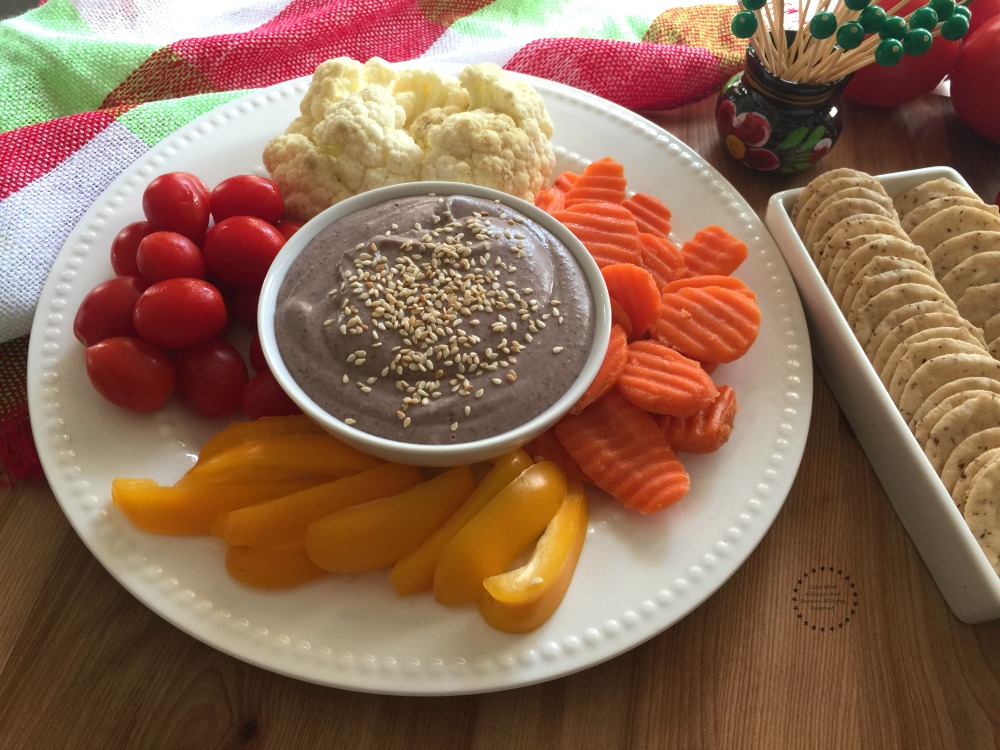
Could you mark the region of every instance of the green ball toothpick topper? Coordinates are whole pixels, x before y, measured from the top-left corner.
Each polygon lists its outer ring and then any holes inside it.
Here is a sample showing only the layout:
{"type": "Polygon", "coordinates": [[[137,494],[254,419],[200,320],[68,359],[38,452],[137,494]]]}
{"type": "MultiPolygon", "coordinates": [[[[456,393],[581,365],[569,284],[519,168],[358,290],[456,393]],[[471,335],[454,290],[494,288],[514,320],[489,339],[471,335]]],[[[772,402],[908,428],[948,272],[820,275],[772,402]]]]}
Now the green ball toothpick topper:
{"type": "Polygon", "coordinates": [[[731,24],[731,31],[737,38],[744,39],[750,38],[758,30],[758,20],[756,16],[752,11],[744,10],[735,14],[731,24]]]}
{"type": "Polygon", "coordinates": [[[879,42],[875,49],[874,56],[876,63],[884,67],[890,67],[896,64],[902,59],[904,52],[902,42],[894,38],[887,38],[879,42]]]}
{"type": "Polygon", "coordinates": [[[932,0],[927,4],[936,12],[939,22],[943,22],[951,16],[956,6],[955,0],[932,0]]]}
{"type": "Polygon", "coordinates": [[[947,40],[952,41],[958,40],[965,36],[969,29],[969,19],[963,15],[956,12],[941,24],[940,31],[941,36],[947,40]]]}
{"type": "Polygon", "coordinates": [[[899,16],[888,16],[885,20],[879,32],[879,36],[884,40],[901,40],[909,28],[906,19],[899,16]]]}
{"type": "Polygon", "coordinates": [[[909,29],[924,29],[932,32],[937,25],[939,20],[937,12],[931,6],[924,6],[915,10],[910,15],[908,21],[909,29]]]}
{"type": "Polygon", "coordinates": [[[867,34],[874,34],[879,33],[886,20],[887,16],[886,11],[879,6],[869,6],[861,11],[857,19],[864,29],[867,34]]]}
{"type": "Polygon", "coordinates": [[[836,35],[837,44],[843,49],[850,50],[857,48],[865,39],[865,31],[861,23],[853,21],[843,23],[837,30],[836,35]]]}
{"type": "Polygon", "coordinates": [[[827,11],[823,11],[815,14],[809,23],[809,32],[814,38],[822,40],[833,36],[837,29],[838,23],[838,19],[834,13],[827,11]]]}
{"type": "Polygon", "coordinates": [[[930,49],[934,38],[929,30],[920,28],[915,28],[907,32],[902,41],[904,52],[909,55],[914,56],[918,56],[924,54],[930,49]]]}

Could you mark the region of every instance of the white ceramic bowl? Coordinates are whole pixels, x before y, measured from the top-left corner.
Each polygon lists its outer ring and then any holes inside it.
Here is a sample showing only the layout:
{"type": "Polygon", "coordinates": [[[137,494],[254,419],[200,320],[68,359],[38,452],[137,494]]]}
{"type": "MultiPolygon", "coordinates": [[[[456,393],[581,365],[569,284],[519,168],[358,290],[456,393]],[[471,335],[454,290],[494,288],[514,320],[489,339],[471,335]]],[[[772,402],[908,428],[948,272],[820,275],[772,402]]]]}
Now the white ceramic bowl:
{"type": "Polygon", "coordinates": [[[528,442],[558,421],[581,396],[596,374],[605,354],[610,333],[610,301],[600,270],[581,242],[559,222],[531,204],[501,192],[472,185],[444,182],[415,182],[391,186],[362,193],[327,209],[308,222],[289,240],[275,259],[263,284],[258,307],[258,327],[264,357],[279,384],[299,407],[326,430],[350,445],[387,461],[439,467],[474,463],[496,457],[528,442]],[[463,442],[420,444],[398,441],[368,433],[333,416],[318,405],[298,383],[282,357],[275,331],[276,304],[280,288],[294,262],[317,235],[349,214],[398,198],[431,195],[463,195],[499,202],[546,229],[567,247],[582,271],[593,301],[594,313],[593,338],[582,367],[572,384],[541,413],[510,430],[487,438],[463,442]]]}

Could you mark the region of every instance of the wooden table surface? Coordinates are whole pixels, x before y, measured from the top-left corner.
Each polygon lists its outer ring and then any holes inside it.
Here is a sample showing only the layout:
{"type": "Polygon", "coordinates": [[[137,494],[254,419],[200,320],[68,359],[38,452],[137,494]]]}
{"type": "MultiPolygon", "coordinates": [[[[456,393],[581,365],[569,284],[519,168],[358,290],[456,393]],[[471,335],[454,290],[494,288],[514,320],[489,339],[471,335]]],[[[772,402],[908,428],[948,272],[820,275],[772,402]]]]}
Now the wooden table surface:
{"type": "MultiPolygon", "coordinates": [[[[826,384],[816,372],[811,429],[798,477],[773,527],[740,570],[709,600],[668,631],[608,662],[555,681],[503,692],[459,697],[386,697],[322,687],[270,673],[218,652],[180,631],[146,608],[112,578],[74,533],[44,481],[25,481],[0,491],[0,748],[573,748],[745,747],[988,748],[1000,746],[1000,621],[971,627],[954,618],[905,532],[826,384]],[[857,604],[844,626],[822,632],[803,626],[792,607],[792,582],[814,569],[857,583],[857,604]]],[[[814,171],[788,177],[753,174],[727,156],[714,129],[711,100],[652,117],[718,168],[761,215],[772,192],[800,186],[824,169],[849,165],[875,174],[935,165],[955,166],[981,195],[991,199],[1000,189],[1000,147],[977,137],[956,121],[947,99],[931,96],[895,111],[847,107],[844,137],[814,171]]]]}

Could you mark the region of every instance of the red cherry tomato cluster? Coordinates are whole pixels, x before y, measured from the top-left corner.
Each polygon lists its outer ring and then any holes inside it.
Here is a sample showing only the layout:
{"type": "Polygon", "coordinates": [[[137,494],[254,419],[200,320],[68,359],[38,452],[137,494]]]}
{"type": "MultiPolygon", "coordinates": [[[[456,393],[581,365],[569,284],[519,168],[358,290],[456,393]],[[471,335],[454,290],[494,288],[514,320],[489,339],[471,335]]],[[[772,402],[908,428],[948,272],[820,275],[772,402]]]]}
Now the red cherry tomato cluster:
{"type": "Polygon", "coordinates": [[[272,260],[300,224],[282,220],[283,200],[278,186],[268,178],[241,174],[222,181],[211,191],[201,179],[191,173],[173,172],[155,177],[144,190],[142,201],[144,219],[125,226],[114,238],[109,255],[115,276],[97,285],[82,301],[74,321],[74,333],[85,348],[85,367],[91,383],[105,399],[123,408],[144,413],[161,408],[174,393],[197,414],[221,418],[242,409],[250,417],[291,414],[299,411],[267,369],[256,334],[256,307],[261,285],[272,260]],[[243,322],[254,331],[248,351],[240,352],[230,340],[231,321],[243,322]]]}

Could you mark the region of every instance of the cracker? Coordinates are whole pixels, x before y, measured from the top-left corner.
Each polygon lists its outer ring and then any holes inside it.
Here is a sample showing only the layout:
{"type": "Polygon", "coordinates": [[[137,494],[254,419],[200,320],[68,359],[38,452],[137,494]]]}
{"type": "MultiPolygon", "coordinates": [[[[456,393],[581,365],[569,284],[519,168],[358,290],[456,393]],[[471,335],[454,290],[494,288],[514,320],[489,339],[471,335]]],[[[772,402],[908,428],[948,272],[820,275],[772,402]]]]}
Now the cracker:
{"type": "Polygon", "coordinates": [[[903,218],[916,207],[935,199],[951,195],[962,195],[973,198],[979,198],[977,194],[959,183],[947,177],[943,177],[924,182],[905,191],[893,198],[894,206],[899,216],[903,218]]]}
{"type": "Polygon", "coordinates": [[[956,266],[975,254],[993,251],[1000,251],[1000,232],[979,230],[966,233],[946,240],[927,253],[937,276],[941,279],[956,266]]]}
{"type": "Polygon", "coordinates": [[[990,251],[973,255],[960,263],[940,278],[941,284],[953,299],[958,301],[969,287],[993,283],[1000,283],[1000,251],[990,251]]]}
{"type": "Polygon", "coordinates": [[[946,383],[968,377],[983,377],[1000,381],[1000,362],[984,351],[983,353],[963,353],[947,355],[930,360],[916,369],[904,388],[897,404],[899,410],[905,421],[913,427],[917,424],[912,418],[927,398],[946,383]]]}
{"type": "MultiPolygon", "coordinates": [[[[936,309],[940,306],[951,307],[957,311],[957,307],[947,294],[925,282],[895,284],[873,296],[858,309],[854,317],[855,322],[853,328],[856,336],[863,348],[867,348],[868,343],[878,326],[894,312],[902,308],[907,308],[906,313],[924,311],[917,308],[908,308],[911,303],[920,302],[927,303],[926,311],[936,309]]],[[[900,317],[894,319],[901,320],[908,316],[904,313],[899,313],[900,317]]]]}
{"type": "Polygon", "coordinates": [[[964,353],[978,354],[987,352],[978,341],[971,341],[948,337],[937,337],[910,343],[905,349],[894,369],[887,387],[893,403],[898,404],[903,390],[918,368],[927,362],[942,356],[964,353]]]}
{"type": "Polygon", "coordinates": [[[867,234],[850,238],[834,256],[826,277],[827,284],[838,300],[842,297],[845,289],[871,260],[877,257],[888,257],[905,258],[916,261],[933,273],[933,269],[929,259],[923,249],[906,239],[894,235],[882,234],[867,234]]]}
{"type": "MultiPolygon", "coordinates": [[[[980,431],[1000,424],[1000,394],[989,392],[976,392],[964,399],[959,399],[953,396],[945,400],[939,408],[953,398],[957,402],[943,413],[930,428],[923,443],[924,451],[936,472],[940,473],[955,447],[967,437],[980,431]]],[[[936,410],[931,410],[923,421],[929,420],[936,410]]]]}
{"type": "Polygon", "coordinates": [[[965,497],[964,517],[972,533],[993,569],[1000,575],[1000,460],[993,459],[981,468],[969,484],[965,497]]]}
{"type": "MultiPolygon", "coordinates": [[[[969,436],[956,446],[941,470],[941,479],[950,495],[954,495],[956,485],[971,464],[984,453],[994,449],[1000,449],[1000,426],[985,429],[969,436]]],[[[962,497],[960,507],[964,507],[964,497],[962,497]]]]}
{"type": "Polygon", "coordinates": [[[813,179],[801,190],[792,207],[790,214],[793,225],[797,225],[797,218],[802,209],[815,193],[819,191],[830,181],[845,177],[852,178],[864,177],[871,178],[868,174],[852,168],[840,167],[823,172],[813,179]]]}
{"type": "Polygon", "coordinates": [[[978,196],[972,197],[961,195],[948,195],[928,201],[916,207],[901,218],[900,223],[904,231],[911,232],[918,224],[938,211],[953,206],[968,206],[982,208],[1000,216],[1000,207],[983,202],[978,196]]]}
{"type": "Polygon", "coordinates": [[[825,233],[843,219],[860,214],[871,214],[882,215],[891,220],[899,221],[894,211],[886,208],[879,203],[865,198],[840,198],[830,203],[821,211],[814,215],[804,235],[805,246],[811,248],[825,233]]]}
{"type": "Polygon", "coordinates": [[[866,293],[868,298],[894,283],[903,283],[907,281],[924,282],[936,287],[940,286],[933,272],[915,260],[893,256],[876,256],[851,279],[850,283],[838,293],[836,289],[831,290],[848,320],[853,328],[852,313],[856,304],[861,305],[866,293]]]}
{"type": "Polygon", "coordinates": [[[986,449],[966,465],[961,471],[951,491],[952,497],[960,511],[964,513],[969,485],[980,470],[990,463],[1000,458],[1000,447],[986,449]]]}
{"type": "Polygon", "coordinates": [[[920,331],[942,328],[953,328],[964,327],[970,335],[985,346],[985,342],[978,336],[978,329],[972,328],[954,309],[946,307],[932,312],[919,313],[902,321],[881,337],[879,345],[866,353],[876,371],[881,371],[899,344],[914,334],[920,331]]]}
{"type": "Polygon", "coordinates": [[[878,214],[865,213],[847,217],[836,224],[821,237],[813,247],[806,246],[811,256],[825,278],[836,256],[842,249],[844,244],[855,237],[865,235],[891,235],[909,241],[909,237],[899,226],[897,220],[878,214]]]}
{"type": "Polygon", "coordinates": [[[983,375],[971,375],[944,382],[925,398],[908,419],[908,425],[912,431],[917,423],[921,421],[929,411],[950,396],[963,391],[992,391],[1000,394],[1000,373],[995,378],[985,374],[983,375]]]}
{"type": "Polygon", "coordinates": [[[793,224],[799,233],[803,234],[810,219],[821,205],[832,196],[856,188],[860,188],[879,193],[887,199],[884,189],[879,181],[867,174],[858,173],[834,178],[814,189],[801,203],[797,203],[798,209],[793,216],[793,224]]]}
{"type": "Polygon", "coordinates": [[[981,327],[989,320],[1000,311],[1000,283],[995,282],[968,287],[957,301],[958,310],[965,318],[975,325],[981,327]]]}
{"type": "MultiPolygon", "coordinates": [[[[904,356],[913,346],[936,339],[959,341],[974,347],[974,351],[984,351],[985,347],[968,329],[962,326],[960,317],[956,324],[922,329],[914,332],[899,342],[895,347],[885,358],[881,365],[875,367],[884,385],[888,388],[899,365],[904,356]]],[[[912,358],[909,362],[911,375],[915,367],[912,358]]]]}
{"type": "Polygon", "coordinates": [[[992,355],[1000,360],[1000,313],[996,313],[983,324],[983,334],[986,345],[992,355]]]}
{"type": "Polygon", "coordinates": [[[928,253],[946,240],[973,231],[1000,231],[1000,217],[981,208],[965,206],[952,206],[935,213],[923,221],[908,233],[913,242],[923,247],[928,253]]]}
{"type": "Polygon", "coordinates": [[[849,198],[854,198],[868,200],[881,206],[888,211],[891,216],[896,216],[891,200],[879,183],[875,183],[875,188],[857,185],[842,188],[828,195],[816,204],[811,215],[800,217],[801,233],[807,236],[815,220],[821,216],[828,206],[838,201],[849,198]]]}

